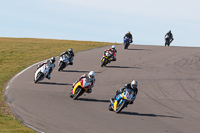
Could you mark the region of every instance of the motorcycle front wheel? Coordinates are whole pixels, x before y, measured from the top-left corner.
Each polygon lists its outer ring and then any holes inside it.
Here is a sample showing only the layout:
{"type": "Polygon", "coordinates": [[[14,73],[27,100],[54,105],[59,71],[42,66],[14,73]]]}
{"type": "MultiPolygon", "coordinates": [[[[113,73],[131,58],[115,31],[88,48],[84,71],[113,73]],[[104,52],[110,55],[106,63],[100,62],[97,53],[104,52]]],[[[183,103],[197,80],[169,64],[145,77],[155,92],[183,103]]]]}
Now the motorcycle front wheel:
{"type": "Polygon", "coordinates": [[[117,105],[118,106],[116,112],[116,113],[120,113],[124,107],[125,105],[125,101],[122,101],[122,103],[117,105]]]}
{"type": "Polygon", "coordinates": [[[108,111],[113,111],[112,106],[111,108],[111,103],[108,108],[110,110],[108,111]]]}
{"type": "Polygon", "coordinates": [[[105,58],[101,60],[101,67],[105,66],[105,58]]]}
{"type": "Polygon", "coordinates": [[[83,89],[79,87],[76,89],[74,96],[73,97],[74,101],[75,100],[80,96],[83,92],[82,93],[83,89]]]}
{"type": "Polygon", "coordinates": [[[34,82],[36,83],[40,80],[41,80],[44,75],[43,73],[39,72],[37,75],[37,76],[34,82]]]}
{"type": "Polygon", "coordinates": [[[63,62],[61,62],[59,67],[58,70],[59,71],[64,69],[65,63],[63,62]]]}

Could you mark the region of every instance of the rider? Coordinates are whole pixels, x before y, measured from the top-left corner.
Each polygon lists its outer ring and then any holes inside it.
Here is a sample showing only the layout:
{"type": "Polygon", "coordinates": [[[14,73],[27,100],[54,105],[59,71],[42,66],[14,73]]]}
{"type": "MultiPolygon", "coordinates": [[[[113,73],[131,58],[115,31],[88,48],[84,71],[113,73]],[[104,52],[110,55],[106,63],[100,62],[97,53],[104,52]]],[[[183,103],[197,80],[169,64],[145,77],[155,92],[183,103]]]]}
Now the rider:
{"type": "MultiPolygon", "coordinates": [[[[174,40],[173,35],[171,32],[171,30],[169,30],[168,34],[167,32],[165,36],[165,40],[170,42],[169,43],[169,44],[174,40]],[[168,37],[167,39],[166,37],[167,35],[168,37]]],[[[166,42],[165,45],[166,47],[166,42]]]]}
{"type": "Polygon", "coordinates": [[[129,30],[128,33],[125,34],[124,39],[126,37],[130,39],[130,43],[134,42],[133,41],[132,38],[133,40],[132,35],[129,30]]]}
{"type": "Polygon", "coordinates": [[[123,93],[124,90],[126,89],[130,90],[128,91],[134,94],[132,101],[128,104],[133,104],[133,102],[135,99],[138,92],[137,85],[138,87],[138,82],[135,80],[131,81],[133,82],[127,84],[122,88],[121,89],[116,91],[116,93],[115,97],[110,99],[113,104],[114,102],[114,101],[117,95],[120,95],[118,94],[123,93]]]}
{"type": "Polygon", "coordinates": [[[71,48],[69,49],[67,49],[69,50],[64,52],[59,56],[65,55],[66,53],[67,57],[69,57],[69,65],[73,65],[73,61],[74,57],[73,49],[71,48]]]}
{"type": "Polygon", "coordinates": [[[112,57],[111,60],[108,61],[116,61],[116,56],[117,52],[115,44],[114,46],[113,44],[111,48],[104,51],[104,56],[106,52],[109,52],[110,53],[112,57]]]}
{"type": "Polygon", "coordinates": [[[51,74],[53,70],[55,67],[55,57],[52,57],[45,62],[39,65],[37,69],[38,69],[45,64],[47,64],[48,67],[50,67],[48,74],[46,77],[46,78],[50,79],[51,78],[51,74]]]}
{"type": "MultiPolygon", "coordinates": [[[[85,92],[90,93],[92,92],[93,85],[94,87],[95,79],[95,72],[94,71],[90,71],[88,74],[84,74],[74,83],[73,84],[72,88],[74,88],[74,85],[78,82],[83,78],[86,78],[86,83],[87,81],[90,82],[90,88],[85,92]]],[[[70,95],[71,98],[73,96],[71,92],[70,95]]]]}

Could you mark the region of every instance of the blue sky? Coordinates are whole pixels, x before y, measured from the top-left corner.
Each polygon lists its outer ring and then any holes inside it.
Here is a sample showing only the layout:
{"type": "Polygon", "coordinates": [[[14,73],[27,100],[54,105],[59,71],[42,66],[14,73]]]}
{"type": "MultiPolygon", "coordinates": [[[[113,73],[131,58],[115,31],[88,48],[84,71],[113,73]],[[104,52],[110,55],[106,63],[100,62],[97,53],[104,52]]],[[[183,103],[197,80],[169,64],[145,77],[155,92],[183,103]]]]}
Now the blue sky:
{"type": "Polygon", "coordinates": [[[0,37],[16,37],[57,39],[74,40],[94,41],[105,42],[112,42],[123,43],[123,37],[129,30],[132,34],[134,39],[133,40],[135,44],[152,45],[164,45],[164,35],[170,30],[172,31],[175,41],[170,45],[175,46],[191,46],[200,47],[200,7],[199,9],[200,1],[198,0],[169,0],[165,1],[157,0],[102,0],[1,0],[0,9],[0,37]]]}

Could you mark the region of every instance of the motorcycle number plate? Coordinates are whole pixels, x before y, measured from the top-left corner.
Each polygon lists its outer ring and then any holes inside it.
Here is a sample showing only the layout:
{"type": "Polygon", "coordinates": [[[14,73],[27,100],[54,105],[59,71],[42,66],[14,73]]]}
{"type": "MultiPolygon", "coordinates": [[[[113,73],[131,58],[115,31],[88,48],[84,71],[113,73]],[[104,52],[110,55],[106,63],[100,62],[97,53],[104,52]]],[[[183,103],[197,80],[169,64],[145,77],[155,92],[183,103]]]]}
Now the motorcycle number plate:
{"type": "Polygon", "coordinates": [[[129,94],[128,94],[125,96],[129,99],[131,99],[131,95],[129,94]]]}

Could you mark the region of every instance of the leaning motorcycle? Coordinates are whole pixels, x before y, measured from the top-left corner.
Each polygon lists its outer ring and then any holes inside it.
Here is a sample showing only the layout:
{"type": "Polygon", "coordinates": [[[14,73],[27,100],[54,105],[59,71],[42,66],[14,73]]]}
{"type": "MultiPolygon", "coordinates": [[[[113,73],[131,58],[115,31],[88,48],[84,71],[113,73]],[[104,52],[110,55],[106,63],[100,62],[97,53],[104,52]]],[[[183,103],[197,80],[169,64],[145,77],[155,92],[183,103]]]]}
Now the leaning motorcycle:
{"type": "Polygon", "coordinates": [[[130,39],[127,37],[124,38],[124,44],[123,42],[124,46],[124,49],[128,49],[128,48],[130,44],[130,39]]]}
{"type": "Polygon", "coordinates": [[[165,46],[170,46],[170,40],[169,35],[166,35],[165,38],[165,46]]]}
{"type": "Polygon", "coordinates": [[[60,71],[61,69],[61,71],[68,66],[69,60],[68,56],[64,55],[60,56],[60,58],[58,62],[58,71],[60,71]]]}
{"type": "Polygon", "coordinates": [[[34,83],[35,82],[36,83],[44,79],[48,74],[50,69],[47,64],[43,63],[45,64],[43,64],[39,67],[35,73],[34,83]]]}
{"type": "Polygon", "coordinates": [[[101,59],[101,67],[106,66],[109,62],[110,57],[111,59],[111,54],[107,51],[104,55],[103,53],[103,57],[101,59]]]}
{"type": "Polygon", "coordinates": [[[70,93],[70,97],[74,99],[75,100],[82,95],[90,88],[91,84],[88,80],[87,78],[82,78],[81,80],[74,84],[72,88],[73,88],[71,92],[70,93]]]}
{"type": "Polygon", "coordinates": [[[117,95],[115,99],[114,98],[114,103],[112,100],[108,108],[110,111],[115,111],[113,112],[120,113],[126,106],[127,108],[128,103],[130,103],[134,98],[132,93],[128,91],[130,90],[126,89],[125,89],[123,93],[117,95]]]}

